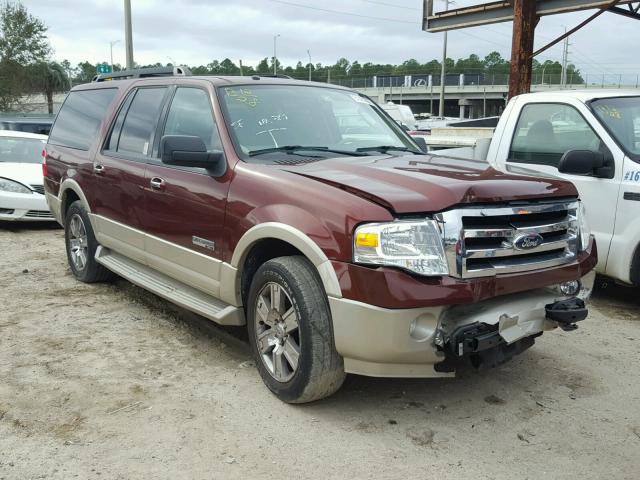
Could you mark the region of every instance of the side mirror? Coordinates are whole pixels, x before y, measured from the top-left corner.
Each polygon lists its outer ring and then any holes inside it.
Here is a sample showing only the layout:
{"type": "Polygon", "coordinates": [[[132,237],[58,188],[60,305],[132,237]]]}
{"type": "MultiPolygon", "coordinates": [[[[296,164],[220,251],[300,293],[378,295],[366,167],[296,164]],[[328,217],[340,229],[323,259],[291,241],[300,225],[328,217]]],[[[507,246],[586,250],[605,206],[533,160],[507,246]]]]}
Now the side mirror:
{"type": "Polygon", "coordinates": [[[428,149],[426,141],[423,137],[411,137],[418,146],[422,152],[427,153],[428,149]]]}
{"type": "Polygon", "coordinates": [[[559,162],[558,167],[559,172],[564,173],[578,175],[592,175],[597,174],[599,169],[605,168],[605,158],[603,153],[598,151],[584,150],[570,150],[565,152],[559,162]]]}
{"type": "Polygon", "coordinates": [[[197,136],[179,135],[166,135],[162,137],[160,144],[160,153],[161,161],[165,164],[178,166],[204,168],[210,171],[213,176],[220,176],[224,173],[226,165],[223,152],[208,152],[204,143],[201,138],[197,136]]]}

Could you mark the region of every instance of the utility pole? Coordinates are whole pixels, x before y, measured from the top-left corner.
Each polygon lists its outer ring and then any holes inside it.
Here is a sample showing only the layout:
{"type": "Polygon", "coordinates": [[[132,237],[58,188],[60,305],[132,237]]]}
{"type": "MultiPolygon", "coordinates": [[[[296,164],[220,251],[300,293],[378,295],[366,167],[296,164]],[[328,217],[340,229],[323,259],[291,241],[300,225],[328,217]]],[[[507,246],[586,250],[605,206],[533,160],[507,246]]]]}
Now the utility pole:
{"type": "Polygon", "coordinates": [[[273,53],[274,51],[273,58],[273,75],[277,77],[277,53],[276,46],[277,38],[280,37],[280,34],[276,34],[273,38],[273,53]]]}
{"type": "Polygon", "coordinates": [[[312,61],[310,53],[310,49],[307,49],[308,56],[309,60],[309,81],[312,81],[312,61]]]}
{"type": "MultiPolygon", "coordinates": [[[[561,86],[565,88],[567,81],[567,73],[568,57],[569,37],[567,36],[564,40],[562,63],[561,86]]],[[[565,28],[565,34],[566,32],[566,26],[565,28]]]]}
{"type": "Polygon", "coordinates": [[[539,19],[536,13],[536,0],[513,0],[513,10],[514,14],[509,83],[509,91],[508,98],[530,91],[531,84],[534,36],[535,28],[539,19]]]}
{"type": "Polygon", "coordinates": [[[240,76],[243,76],[243,66],[242,61],[240,58],[239,63],[240,76]]]}
{"type": "Polygon", "coordinates": [[[113,46],[121,41],[119,40],[113,40],[115,41],[110,41],[110,59],[111,69],[113,73],[114,67],[113,69],[114,64],[113,57],[113,46]]]}
{"type": "MultiPolygon", "coordinates": [[[[440,95],[439,102],[439,117],[444,117],[445,85],[445,68],[447,48],[447,34],[449,33],[445,30],[443,41],[443,51],[441,69],[440,95]]],[[[445,0],[445,11],[448,11],[449,5],[451,3],[453,3],[452,0],[445,0]]]]}
{"type": "Polygon", "coordinates": [[[125,32],[126,54],[126,69],[133,69],[134,67],[133,53],[132,34],[131,7],[131,0],[124,0],[125,20],[125,32]]]}

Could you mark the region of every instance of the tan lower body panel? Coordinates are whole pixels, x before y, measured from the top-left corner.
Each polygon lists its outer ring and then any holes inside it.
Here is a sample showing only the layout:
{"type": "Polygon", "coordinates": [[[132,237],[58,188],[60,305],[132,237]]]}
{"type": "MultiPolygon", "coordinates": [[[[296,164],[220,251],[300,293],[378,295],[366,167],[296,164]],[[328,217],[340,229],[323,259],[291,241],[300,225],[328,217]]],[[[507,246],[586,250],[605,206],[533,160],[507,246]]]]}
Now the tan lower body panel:
{"type": "Polygon", "coordinates": [[[225,279],[230,285],[221,292],[220,280],[222,261],[183,247],[98,215],[89,214],[99,244],[104,247],[100,263],[136,284],[219,323],[230,325],[241,325],[245,324],[243,312],[234,301],[228,302],[226,296],[234,300],[236,280],[232,274],[238,271],[234,269],[225,269],[225,279]],[[225,311],[221,318],[216,311],[219,305],[235,310],[225,311]],[[212,300],[216,304],[212,310],[202,306],[212,300]],[[187,292],[187,296],[183,298],[179,291],[187,292]],[[176,290],[175,294],[168,294],[168,290],[176,290]],[[232,317],[226,318],[228,312],[232,317]],[[111,260],[118,258],[117,263],[111,260]],[[167,292],[163,285],[168,288],[167,292]]]}
{"type": "Polygon", "coordinates": [[[145,249],[145,235],[143,232],[106,218],[99,215],[89,214],[96,238],[99,244],[123,255],[145,265],[147,264],[147,259],[145,249]]]}
{"type": "Polygon", "coordinates": [[[433,341],[443,307],[434,307],[410,309],[386,309],[351,300],[330,297],[329,301],[332,314],[336,349],[344,358],[346,372],[370,376],[399,377],[432,377],[451,376],[451,374],[443,374],[435,371],[432,366],[445,359],[435,348],[433,341]]]}
{"type": "MultiPolygon", "coordinates": [[[[507,344],[557,327],[556,323],[546,319],[545,305],[565,298],[554,286],[503,296],[472,304],[449,307],[434,307],[407,309],[386,309],[347,299],[329,298],[332,315],[336,347],[339,354],[344,356],[345,372],[378,377],[432,377],[451,376],[451,373],[442,373],[434,371],[434,365],[444,360],[443,354],[437,350],[434,342],[437,330],[441,329],[445,332],[452,332],[455,328],[475,322],[498,326],[498,332],[507,344]]],[[[582,289],[579,296],[586,300],[592,291],[595,273],[591,272],[581,279],[582,289]]]]}
{"type": "Polygon", "coordinates": [[[62,221],[61,212],[61,202],[59,198],[45,191],[45,197],[50,210],[52,214],[56,220],[60,225],[63,225],[62,221]]]}
{"type": "Polygon", "coordinates": [[[160,271],[194,288],[207,292],[216,297],[220,296],[220,266],[222,262],[216,259],[174,244],[150,235],[145,235],[145,249],[147,257],[147,264],[151,267],[160,271]]]}

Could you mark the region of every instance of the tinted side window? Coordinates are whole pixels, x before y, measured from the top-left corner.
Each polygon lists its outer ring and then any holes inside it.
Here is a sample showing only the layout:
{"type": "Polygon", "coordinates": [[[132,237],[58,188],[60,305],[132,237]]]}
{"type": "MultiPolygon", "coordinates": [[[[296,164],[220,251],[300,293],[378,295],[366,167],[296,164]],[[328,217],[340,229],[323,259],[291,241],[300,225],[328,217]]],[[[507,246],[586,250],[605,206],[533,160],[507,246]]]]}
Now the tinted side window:
{"type": "Polygon", "coordinates": [[[201,138],[207,147],[207,151],[222,150],[220,139],[216,127],[207,92],[197,88],[182,88],[178,88],[172,101],[165,126],[164,135],[186,135],[197,136],[201,138]]]}
{"type": "Polygon", "coordinates": [[[597,151],[606,148],[599,138],[579,112],[571,106],[559,104],[529,104],[524,107],[519,118],[509,154],[508,161],[513,162],[547,165],[556,167],[560,159],[565,152],[576,149],[597,151]]]}
{"type": "Polygon", "coordinates": [[[117,92],[116,88],[110,89],[83,90],[70,92],[62,107],[50,132],[49,143],[84,150],[88,150],[93,140],[107,110],[117,92]]]}
{"type": "Polygon", "coordinates": [[[166,87],[158,88],[142,88],[137,91],[129,108],[125,119],[123,125],[118,144],[117,151],[121,153],[131,153],[139,155],[147,155],[153,140],[153,134],[155,131],[160,114],[164,97],[166,92],[166,87]]]}

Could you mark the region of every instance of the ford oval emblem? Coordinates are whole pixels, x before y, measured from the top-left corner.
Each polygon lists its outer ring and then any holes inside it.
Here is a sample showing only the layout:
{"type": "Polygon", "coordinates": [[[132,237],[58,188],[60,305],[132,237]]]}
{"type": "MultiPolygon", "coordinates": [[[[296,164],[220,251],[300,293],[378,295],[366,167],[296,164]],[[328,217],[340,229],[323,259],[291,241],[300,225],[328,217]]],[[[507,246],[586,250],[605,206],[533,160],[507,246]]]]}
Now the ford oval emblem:
{"type": "Polygon", "coordinates": [[[535,248],[541,245],[544,241],[543,237],[539,234],[535,233],[526,234],[516,237],[513,243],[514,247],[519,250],[527,250],[535,248]]]}

